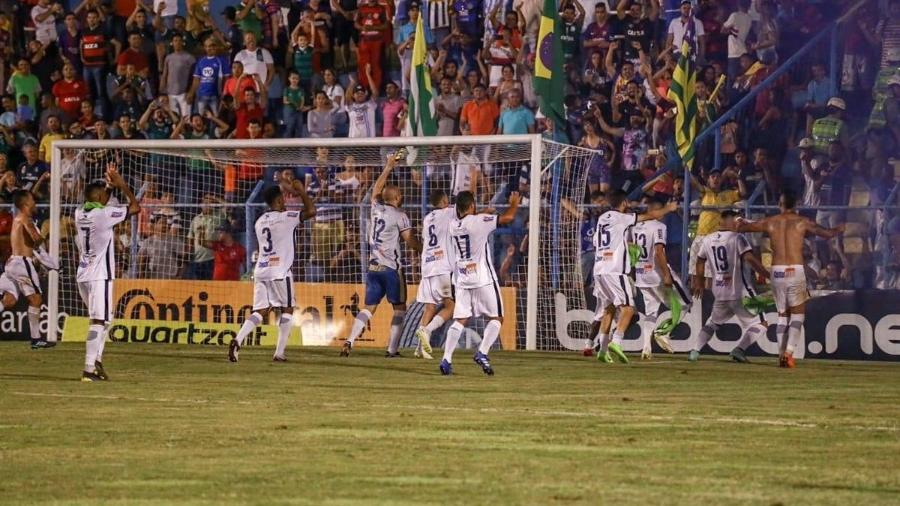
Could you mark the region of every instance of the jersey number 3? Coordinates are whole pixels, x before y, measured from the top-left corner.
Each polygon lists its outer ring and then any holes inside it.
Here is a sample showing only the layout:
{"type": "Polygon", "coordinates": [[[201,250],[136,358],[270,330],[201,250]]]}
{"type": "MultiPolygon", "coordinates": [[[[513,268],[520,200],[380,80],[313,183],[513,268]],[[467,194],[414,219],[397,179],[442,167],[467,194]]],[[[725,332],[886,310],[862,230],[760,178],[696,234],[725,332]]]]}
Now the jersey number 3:
{"type": "Polygon", "coordinates": [[[271,233],[270,229],[266,227],[262,229],[262,232],[265,237],[266,244],[263,247],[263,253],[270,253],[273,251],[273,247],[271,237],[271,233]]]}

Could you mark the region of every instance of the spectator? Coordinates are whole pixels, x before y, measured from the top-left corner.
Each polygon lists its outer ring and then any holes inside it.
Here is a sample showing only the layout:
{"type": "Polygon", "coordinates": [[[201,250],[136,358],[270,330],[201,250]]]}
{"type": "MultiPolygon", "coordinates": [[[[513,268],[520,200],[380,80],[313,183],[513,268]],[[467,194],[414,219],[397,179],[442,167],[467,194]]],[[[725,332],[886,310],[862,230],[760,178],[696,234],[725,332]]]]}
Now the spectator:
{"type": "Polygon", "coordinates": [[[77,74],[81,75],[81,60],[80,56],[81,34],[76,16],[72,12],[67,12],[64,18],[64,30],[59,34],[58,41],[59,55],[67,62],[73,65],[77,74]]]}
{"type": "MultiPolygon", "coordinates": [[[[293,69],[298,75],[301,87],[305,90],[309,90],[314,76],[314,56],[316,56],[316,48],[310,44],[310,38],[306,33],[300,32],[294,37],[293,51],[292,55],[293,69]]],[[[298,24],[298,29],[302,26],[298,24]]]]}
{"type": "Polygon", "coordinates": [[[52,150],[52,144],[54,141],[64,139],[66,136],[59,117],[54,115],[53,115],[48,118],[48,131],[41,139],[39,150],[39,158],[49,164],[51,162],[52,150]]]}
{"type": "Polygon", "coordinates": [[[109,44],[113,46],[117,55],[120,49],[120,43],[111,37],[105,28],[101,27],[99,11],[90,8],[85,16],[87,25],[82,31],[80,50],[80,56],[83,67],[84,79],[90,88],[89,95],[95,98],[101,111],[108,113],[108,105],[106,98],[105,72],[109,58],[108,51],[109,44]]]}
{"type": "Polygon", "coordinates": [[[160,93],[165,93],[174,104],[180,116],[190,116],[191,110],[191,104],[187,98],[188,84],[190,82],[195,61],[194,56],[184,51],[184,36],[176,32],[172,37],[172,52],[165,56],[161,80],[160,93]]]}
{"type": "Polygon", "coordinates": [[[18,121],[16,112],[17,106],[16,100],[14,95],[3,95],[2,102],[3,112],[0,116],[0,125],[10,129],[17,129],[23,127],[18,121]]]}
{"type": "Polygon", "coordinates": [[[224,58],[218,55],[219,47],[217,40],[213,37],[208,37],[204,42],[204,48],[206,55],[198,60],[194,68],[191,85],[186,97],[188,104],[196,103],[197,112],[201,115],[205,115],[206,111],[217,112],[219,101],[223,94],[223,87],[226,80],[231,74],[230,66],[224,58]]]}
{"type": "Polygon", "coordinates": [[[31,19],[34,23],[36,40],[40,42],[45,47],[55,43],[58,39],[56,24],[56,16],[62,15],[64,11],[62,4],[58,3],[51,4],[49,0],[38,0],[36,5],[31,9],[31,19]]]}
{"type": "Polygon", "coordinates": [[[241,0],[239,4],[234,7],[236,13],[235,18],[238,22],[238,26],[245,38],[242,40],[246,41],[246,35],[253,35],[254,41],[262,39],[262,20],[265,16],[265,12],[259,4],[258,0],[241,0]]]}
{"type": "Polygon", "coordinates": [[[181,229],[177,215],[173,216],[155,212],[151,217],[151,235],[142,241],[138,254],[137,262],[139,277],[146,279],[159,279],[168,280],[182,278],[185,262],[189,255],[188,245],[179,234],[181,229]]]}
{"type": "Polygon", "coordinates": [[[405,121],[407,109],[407,101],[400,96],[400,89],[395,82],[388,82],[385,87],[386,97],[379,105],[382,115],[383,124],[382,133],[382,137],[397,137],[401,135],[401,126],[405,121]]]}
{"type": "Polygon", "coordinates": [[[235,61],[232,65],[232,70],[233,74],[226,80],[223,86],[223,96],[230,96],[239,100],[244,96],[244,92],[248,89],[252,89],[257,92],[261,91],[260,83],[258,76],[251,76],[244,73],[244,67],[241,62],[235,61]]]}
{"type": "Polygon", "coordinates": [[[527,134],[535,132],[535,118],[533,113],[522,105],[522,98],[520,90],[512,90],[509,94],[509,106],[500,113],[498,129],[501,134],[506,135],[527,134]]]}
{"type": "Polygon", "coordinates": [[[192,219],[187,237],[191,244],[193,253],[191,261],[188,265],[185,274],[186,279],[206,280],[213,279],[214,263],[214,252],[209,247],[209,243],[226,221],[224,208],[212,206],[221,202],[213,194],[207,194],[203,196],[200,214],[198,214],[192,219]]]}
{"type": "Polygon", "coordinates": [[[727,51],[728,60],[727,63],[727,76],[729,81],[733,81],[736,76],[740,73],[740,57],[749,51],[747,40],[752,26],[752,19],[748,12],[750,5],[750,0],[739,0],[738,5],[738,10],[730,14],[723,26],[723,31],[728,34],[727,51]]]}
{"type": "Polygon", "coordinates": [[[697,60],[701,61],[705,61],[705,34],[703,24],[692,15],[692,3],[688,0],[682,0],[680,4],[680,16],[674,19],[669,23],[666,44],[666,49],[671,51],[676,59],[680,56],[684,40],[684,37],[690,27],[689,23],[693,24],[692,30],[696,41],[697,60]]]}
{"type": "Polygon", "coordinates": [[[22,94],[18,96],[18,104],[16,109],[17,123],[24,124],[32,123],[35,119],[35,108],[30,105],[30,101],[28,95],[22,94]]]}
{"type": "MultiPolygon", "coordinates": [[[[803,138],[798,145],[800,152],[799,156],[804,183],[802,203],[803,207],[809,207],[814,208],[821,205],[821,197],[820,193],[823,180],[822,175],[822,170],[827,162],[826,158],[815,153],[813,140],[809,138],[803,138]]],[[[815,214],[813,211],[813,218],[815,214]]]]}
{"type": "Polygon", "coordinates": [[[410,1],[407,5],[408,22],[399,27],[396,31],[394,42],[397,47],[397,50],[401,64],[401,83],[404,94],[408,94],[413,47],[415,40],[416,25],[419,15],[419,3],[416,1],[410,1]]]}
{"type": "Polygon", "coordinates": [[[338,81],[334,69],[325,69],[322,74],[324,83],[322,89],[326,94],[337,113],[344,111],[344,102],[345,90],[338,81]]]}
{"type": "MultiPolygon", "coordinates": [[[[126,114],[124,114],[118,118],[117,126],[111,138],[119,140],[142,140],[146,138],[142,132],[135,130],[132,117],[126,114]]],[[[100,135],[98,131],[98,140],[100,139],[100,135]]]]}
{"type": "MultiPolygon", "coordinates": [[[[560,6],[561,9],[560,16],[562,32],[560,35],[560,42],[564,59],[566,64],[573,64],[580,55],[581,28],[582,28],[585,16],[585,11],[580,1],[574,0],[564,0],[560,6]]],[[[517,50],[521,50],[522,46],[521,41],[518,45],[517,50]]]]}
{"type": "Polygon", "coordinates": [[[812,127],[813,122],[826,114],[827,110],[826,104],[830,97],[833,83],[826,73],[825,65],[819,62],[813,64],[811,70],[813,76],[807,86],[807,94],[805,103],[803,109],[807,114],[806,124],[808,132],[812,127]]]}
{"type": "MultiPolygon", "coordinates": [[[[244,139],[251,138],[249,134],[249,125],[252,120],[256,120],[260,128],[264,117],[264,109],[262,105],[266,100],[266,94],[265,87],[260,85],[261,93],[259,99],[256,90],[248,88],[244,90],[243,101],[239,107],[235,109],[236,123],[234,137],[238,139],[244,139]]],[[[259,80],[256,81],[259,85],[259,80]]]]}
{"type": "Polygon", "coordinates": [[[614,28],[610,19],[607,5],[603,2],[598,1],[595,6],[594,13],[594,19],[587,27],[582,35],[582,55],[590,55],[595,54],[599,55],[600,61],[603,61],[610,46],[610,40],[613,34],[614,28]]]}
{"type": "Polygon", "coordinates": [[[142,103],[150,102],[154,97],[147,80],[138,74],[134,65],[129,63],[124,66],[124,73],[116,75],[112,82],[112,88],[109,94],[110,100],[114,105],[118,105],[124,98],[123,94],[126,89],[131,88],[135,98],[142,103]]]}
{"type": "Polygon", "coordinates": [[[6,89],[7,93],[13,94],[19,101],[24,96],[27,101],[27,105],[33,110],[37,107],[39,94],[42,90],[41,85],[37,77],[31,73],[31,63],[25,58],[19,60],[15,71],[10,78],[6,89]]]}
{"type": "Polygon", "coordinates": [[[69,123],[77,119],[79,115],[81,106],[81,102],[89,98],[87,84],[77,76],[75,67],[72,63],[67,61],[62,68],[63,79],[54,84],[52,90],[53,96],[64,114],[64,122],[69,123]]]}
{"type": "MultiPolygon", "coordinates": [[[[373,97],[378,96],[378,91],[374,84],[374,79],[367,79],[370,89],[371,95],[367,94],[366,88],[361,84],[356,84],[351,79],[351,85],[348,89],[345,99],[348,105],[346,106],[349,117],[349,137],[354,138],[376,137],[375,118],[378,106],[373,97]]],[[[366,66],[366,74],[371,77],[370,67],[366,66]]]]}
{"type": "Polygon", "coordinates": [[[608,193],[612,179],[611,166],[615,160],[615,147],[613,143],[600,135],[600,128],[591,117],[583,122],[584,134],[581,139],[580,146],[595,151],[591,159],[591,164],[588,170],[588,190],[593,194],[597,192],[608,193]]]}
{"type": "Polygon", "coordinates": [[[500,115],[499,109],[497,105],[494,101],[487,98],[487,91],[483,83],[477,83],[473,89],[473,99],[469,101],[463,106],[460,116],[460,129],[464,135],[491,135],[497,132],[497,121],[500,115]]]}
{"type": "Polygon", "coordinates": [[[134,89],[130,87],[126,87],[121,93],[116,101],[112,117],[117,118],[124,114],[125,114],[133,118],[140,118],[140,117],[145,109],[142,103],[137,98],[134,89]]]}
{"type": "Polygon", "coordinates": [[[230,230],[227,226],[223,226],[218,229],[218,239],[207,243],[206,247],[214,253],[214,263],[212,279],[216,281],[236,281],[240,280],[240,274],[246,258],[246,250],[242,245],[234,241],[233,236],[230,230]]]}
{"type": "Polygon", "coordinates": [[[43,186],[49,181],[50,169],[48,164],[39,158],[38,153],[38,149],[32,144],[25,144],[22,149],[24,160],[18,167],[16,171],[17,180],[21,187],[32,191],[39,200],[45,200],[49,195],[43,192],[50,189],[43,186]]]}
{"type": "Polygon", "coordinates": [[[443,77],[440,82],[440,92],[439,96],[435,98],[435,115],[437,122],[437,135],[442,136],[456,135],[458,131],[458,123],[463,103],[462,98],[454,90],[452,80],[448,77],[443,77]]]}
{"type": "Polygon", "coordinates": [[[357,57],[359,80],[360,84],[376,91],[373,96],[380,90],[382,80],[383,66],[382,59],[384,51],[385,35],[390,27],[389,16],[386,6],[375,0],[360,0],[356,15],[355,26],[359,33],[359,41],[357,49],[357,57]]]}
{"type": "MultiPolygon", "coordinates": [[[[253,33],[244,33],[244,49],[236,54],[234,59],[234,63],[240,62],[243,66],[243,72],[252,77],[257,77],[261,88],[268,88],[275,76],[275,71],[271,53],[267,49],[257,46],[257,40],[253,33]]],[[[256,0],[248,0],[252,2],[256,0]]]]}
{"type": "Polygon", "coordinates": [[[641,1],[635,0],[620,0],[617,9],[617,15],[620,21],[620,33],[625,35],[622,46],[624,58],[633,63],[639,62],[639,52],[649,53],[654,29],[653,25],[658,21],[660,9],[658,0],[650,0],[649,9],[645,12],[641,1]]]}
{"type": "Polygon", "coordinates": [[[843,99],[836,97],[831,97],[826,104],[827,115],[814,121],[811,130],[811,135],[817,152],[823,154],[827,154],[829,150],[829,146],[835,141],[839,142],[845,148],[849,146],[849,140],[848,128],[843,119],[844,113],[846,109],[846,104],[843,99]]]}
{"type": "MultiPolygon", "coordinates": [[[[747,192],[740,178],[730,170],[726,170],[724,174],[719,171],[713,171],[709,173],[706,185],[701,184],[699,180],[692,176],[691,184],[700,192],[701,200],[700,204],[705,208],[714,208],[701,210],[698,221],[696,235],[691,244],[689,260],[689,274],[694,277],[697,257],[703,242],[704,237],[718,230],[721,210],[730,207],[747,196],[747,192]],[[723,189],[723,179],[735,179],[739,189],[723,189]]],[[[711,269],[707,268],[705,278],[711,278],[711,269]]]]}
{"type": "Polygon", "coordinates": [[[131,32],[128,37],[128,47],[117,56],[116,61],[117,68],[116,72],[120,75],[125,73],[125,66],[132,65],[136,73],[146,80],[149,76],[149,60],[143,48],[143,35],[139,32],[131,32]]]}
{"type": "Polygon", "coordinates": [[[229,52],[232,61],[241,49],[243,41],[243,32],[237,20],[237,12],[234,6],[228,6],[221,12],[226,22],[226,29],[224,35],[224,39],[226,43],[226,48],[229,52]]]}
{"type": "Polygon", "coordinates": [[[336,113],[324,91],[317,91],[315,97],[314,104],[314,108],[308,112],[308,121],[307,121],[309,137],[316,138],[329,138],[334,136],[335,130],[336,113]]]}
{"type": "Polygon", "coordinates": [[[888,67],[891,61],[890,55],[900,50],[900,0],[889,0],[887,16],[880,21],[875,28],[875,40],[881,44],[881,50],[880,67],[884,68],[888,67]]]}
{"type": "Polygon", "coordinates": [[[305,90],[301,85],[301,81],[299,73],[295,70],[291,70],[288,76],[289,83],[287,88],[283,91],[283,117],[284,129],[283,136],[289,138],[302,137],[304,115],[310,109],[307,105],[307,99],[305,90]]]}

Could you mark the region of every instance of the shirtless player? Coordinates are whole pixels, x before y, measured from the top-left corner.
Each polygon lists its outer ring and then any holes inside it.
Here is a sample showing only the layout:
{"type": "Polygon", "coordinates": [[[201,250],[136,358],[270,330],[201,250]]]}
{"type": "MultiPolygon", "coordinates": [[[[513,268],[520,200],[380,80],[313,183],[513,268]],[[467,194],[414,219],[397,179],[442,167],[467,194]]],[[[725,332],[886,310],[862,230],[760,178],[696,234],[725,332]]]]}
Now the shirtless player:
{"type": "Polygon", "coordinates": [[[793,355],[799,339],[805,317],[805,303],[810,298],[804,268],[803,250],[804,236],[813,235],[829,240],[843,233],[844,228],[843,224],[831,229],[825,229],[809,219],[799,215],[796,210],[796,196],[791,192],[786,191],[781,196],[779,205],[781,212],[777,215],[765,218],[757,222],[739,221],[737,226],[738,232],[764,232],[770,237],[773,255],[771,272],[774,299],[779,316],[776,328],[776,335],[780,344],[779,366],[790,368],[795,367],[793,355]]]}

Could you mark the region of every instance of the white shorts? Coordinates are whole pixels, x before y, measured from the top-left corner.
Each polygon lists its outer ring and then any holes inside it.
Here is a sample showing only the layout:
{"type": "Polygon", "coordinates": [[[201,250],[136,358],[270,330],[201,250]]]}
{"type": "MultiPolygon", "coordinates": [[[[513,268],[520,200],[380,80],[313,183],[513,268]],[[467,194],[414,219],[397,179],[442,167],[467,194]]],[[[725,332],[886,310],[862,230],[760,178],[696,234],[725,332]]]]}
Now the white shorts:
{"type": "Polygon", "coordinates": [[[255,311],[273,308],[292,308],[296,306],[295,296],[292,275],[285,278],[273,280],[256,280],[254,284],[253,311],[255,311]]]}
{"type": "Polygon", "coordinates": [[[492,318],[503,316],[503,303],[499,287],[495,282],[481,287],[469,289],[456,287],[455,292],[455,303],[453,317],[455,319],[466,319],[481,316],[492,318]]]}
{"type": "Polygon", "coordinates": [[[77,282],[78,291],[88,311],[88,317],[92,320],[98,320],[109,323],[112,319],[113,300],[112,302],[112,280],[94,280],[94,281],[77,282]]]}
{"type": "Polygon", "coordinates": [[[605,299],[601,290],[600,289],[600,284],[599,277],[595,275],[593,278],[593,294],[596,300],[596,305],[593,320],[595,322],[601,321],[605,313],[606,307],[611,303],[605,299]]]}
{"type": "Polygon", "coordinates": [[[5,265],[4,271],[0,277],[0,296],[3,293],[10,293],[17,299],[21,296],[28,297],[36,293],[41,295],[40,281],[32,259],[28,257],[16,256],[10,256],[5,265]]]}
{"type": "Polygon", "coordinates": [[[442,304],[444,300],[452,298],[451,291],[451,280],[449,274],[442,274],[423,278],[419,283],[416,301],[420,303],[437,305],[442,304]]]}
{"type": "Polygon", "coordinates": [[[707,322],[717,325],[725,324],[733,316],[737,318],[742,328],[745,329],[756,323],[760,323],[759,316],[755,316],[745,308],[740,300],[731,300],[727,301],[717,300],[713,302],[712,312],[707,322]]]}
{"type": "Polygon", "coordinates": [[[772,274],[772,285],[776,308],[779,313],[784,313],[790,308],[803,304],[810,298],[805,273],[804,266],[800,265],[773,265],[771,270],[772,274]]]}
{"type": "Polygon", "coordinates": [[[621,274],[602,274],[595,277],[595,295],[599,294],[597,297],[598,301],[602,301],[607,305],[611,304],[617,307],[634,305],[634,289],[631,278],[627,275],[621,274]]]}
{"type": "MultiPolygon", "coordinates": [[[[691,244],[689,258],[689,264],[688,271],[691,276],[695,275],[698,258],[705,236],[697,236],[691,244]]],[[[712,269],[710,261],[706,261],[704,270],[705,274],[705,278],[712,278],[713,276],[712,269]]]]}
{"type": "MultiPolygon", "coordinates": [[[[658,315],[661,306],[669,307],[668,290],[664,284],[650,287],[638,287],[642,295],[645,308],[645,314],[647,317],[654,318],[658,315]]],[[[686,292],[677,276],[673,276],[673,289],[679,298],[683,308],[687,308],[692,302],[690,295],[686,292]]]]}

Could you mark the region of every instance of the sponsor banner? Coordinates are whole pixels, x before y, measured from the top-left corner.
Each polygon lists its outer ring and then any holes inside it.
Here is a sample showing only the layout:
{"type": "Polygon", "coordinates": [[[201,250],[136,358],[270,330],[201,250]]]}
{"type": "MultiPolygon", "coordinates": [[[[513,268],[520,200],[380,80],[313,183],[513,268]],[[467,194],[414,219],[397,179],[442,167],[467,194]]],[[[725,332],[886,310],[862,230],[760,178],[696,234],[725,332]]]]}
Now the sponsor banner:
{"type": "MultiPolygon", "coordinates": [[[[133,321],[213,323],[223,324],[237,332],[239,326],[252,310],[253,283],[240,281],[140,280],[121,279],[114,281],[115,318],[133,321]]],[[[363,308],[364,286],[356,284],[295,283],[297,306],[294,312],[295,325],[301,328],[304,345],[340,345],[349,334],[355,316],[363,308]]],[[[365,332],[357,341],[357,346],[385,347],[389,336],[392,308],[387,302],[383,302],[369,321],[365,332]]],[[[506,324],[501,329],[500,340],[502,349],[514,350],[516,341],[516,297],[514,288],[500,288],[504,303],[506,324]]],[[[417,285],[407,285],[408,300],[414,301],[417,285]]],[[[418,323],[407,320],[406,328],[418,323]]]]}
{"type": "MultiPolygon", "coordinates": [[[[227,346],[236,336],[239,327],[234,324],[221,323],[181,322],[150,320],[117,319],[109,326],[108,337],[111,342],[123,343],[178,344],[216,346],[227,346]]],[[[277,344],[278,329],[277,325],[260,325],[244,340],[244,346],[262,346],[273,347],[277,344]]],[[[85,342],[90,320],[85,317],[71,317],[66,320],[63,332],[63,340],[67,342],[85,342]]],[[[289,346],[300,346],[302,342],[300,329],[296,327],[292,330],[288,343],[289,346]]]]}
{"type": "MultiPolygon", "coordinates": [[[[900,290],[859,290],[858,291],[818,292],[807,302],[804,330],[795,356],[799,358],[814,358],[900,361],[900,290]]],[[[712,296],[707,292],[701,304],[695,301],[689,312],[683,313],[681,323],[672,334],[671,340],[674,352],[685,353],[695,348],[697,336],[712,308],[712,296]]],[[[569,330],[571,324],[578,323],[588,328],[593,318],[593,311],[567,308],[566,296],[557,292],[555,299],[557,336],[562,346],[572,350],[582,350],[586,340],[572,337],[569,330]]],[[[741,336],[741,329],[734,318],[728,324],[721,325],[702,353],[729,353],[741,336]]],[[[775,334],[776,312],[763,315],[769,324],[766,337],[757,341],[747,352],[751,355],[777,355],[779,350],[775,334]]],[[[630,327],[623,344],[625,351],[638,352],[643,348],[640,333],[642,325],[649,333],[655,326],[654,322],[641,321],[630,327]]],[[[660,315],[663,320],[669,317],[669,312],[660,315]]]]}

